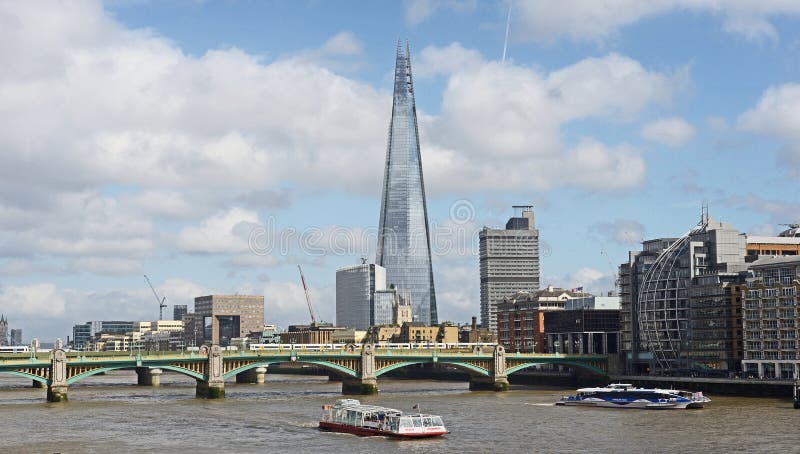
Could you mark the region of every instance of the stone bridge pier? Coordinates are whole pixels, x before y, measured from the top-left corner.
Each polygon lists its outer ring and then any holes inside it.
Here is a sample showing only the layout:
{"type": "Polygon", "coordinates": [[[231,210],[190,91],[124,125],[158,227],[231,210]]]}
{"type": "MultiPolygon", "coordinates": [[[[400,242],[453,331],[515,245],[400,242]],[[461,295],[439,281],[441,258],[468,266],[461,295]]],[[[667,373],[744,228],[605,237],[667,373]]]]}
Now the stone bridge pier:
{"type": "Polygon", "coordinates": [[[361,370],[360,377],[346,377],[342,378],[342,393],[352,395],[368,395],[378,393],[376,370],[375,353],[373,344],[365,344],[362,349],[360,367],[361,370]]]}
{"type": "Polygon", "coordinates": [[[149,386],[156,387],[160,386],[160,378],[163,373],[162,369],[158,368],[140,367],[136,367],[137,379],[137,384],[140,386],[149,386]]]}
{"type": "Polygon", "coordinates": [[[208,354],[207,376],[207,380],[197,379],[196,394],[197,397],[212,399],[225,398],[223,358],[221,346],[214,345],[209,348],[206,346],[201,347],[200,351],[208,354]]]}
{"type": "Polygon", "coordinates": [[[263,384],[265,383],[267,368],[263,367],[256,367],[258,368],[251,369],[236,375],[236,383],[263,384]]]}
{"type": "Polygon", "coordinates": [[[47,402],[65,402],[68,400],[67,391],[68,386],[67,381],[67,362],[66,353],[62,347],[61,339],[58,339],[55,347],[51,352],[50,357],[50,376],[47,382],[47,402]]]}
{"type": "Polygon", "coordinates": [[[469,390],[481,390],[506,391],[510,388],[506,372],[505,350],[502,345],[496,345],[493,351],[493,361],[489,376],[472,376],[469,385],[469,390]]]}

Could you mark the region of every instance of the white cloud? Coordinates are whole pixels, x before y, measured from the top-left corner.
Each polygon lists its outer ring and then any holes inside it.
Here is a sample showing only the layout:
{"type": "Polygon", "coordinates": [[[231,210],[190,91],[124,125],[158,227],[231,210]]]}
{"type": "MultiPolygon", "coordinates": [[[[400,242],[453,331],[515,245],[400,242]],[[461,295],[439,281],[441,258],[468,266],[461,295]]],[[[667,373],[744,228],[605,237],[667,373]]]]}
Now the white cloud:
{"type": "Polygon", "coordinates": [[[259,227],[259,220],[256,212],[235,207],[223,212],[217,213],[203,220],[198,227],[187,227],[181,230],[177,238],[176,246],[180,251],[192,253],[244,253],[250,250],[249,240],[252,230],[259,227]]]}
{"type": "Polygon", "coordinates": [[[17,317],[39,317],[47,319],[57,318],[64,315],[66,306],[64,297],[52,283],[40,283],[22,286],[7,286],[0,288],[0,311],[10,319],[17,317]]]}
{"type": "Polygon", "coordinates": [[[768,88],[764,93],[756,106],[741,115],[738,119],[739,128],[783,141],[784,145],[779,155],[780,165],[796,178],[800,178],[800,84],[790,83],[768,88]]]}
{"type": "Polygon", "coordinates": [[[441,75],[449,76],[455,73],[469,71],[477,68],[487,63],[481,54],[478,50],[464,48],[460,42],[454,42],[445,47],[429,46],[424,48],[420,51],[419,56],[413,63],[414,77],[419,78],[441,75]]]}
{"type": "Polygon", "coordinates": [[[404,0],[405,15],[406,23],[413,26],[421,23],[427,20],[439,10],[447,9],[458,12],[466,12],[473,11],[477,5],[477,0],[404,0]]]}
{"type": "Polygon", "coordinates": [[[582,267],[575,271],[558,276],[549,276],[545,278],[545,285],[550,285],[567,289],[579,287],[583,287],[584,291],[599,296],[605,295],[609,291],[616,291],[615,277],[611,275],[590,267],[582,267]]]}
{"type": "Polygon", "coordinates": [[[611,222],[602,222],[593,226],[592,229],[598,232],[608,240],[620,245],[636,245],[643,241],[646,230],[644,226],[639,221],[624,219],[617,219],[611,222]]]}
{"type": "Polygon", "coordinates": [[[327,40],[320,49],[323,54],[334,55],[360,55],[363,51],[361,42],[350,32],[341,32],[327,40]]]}
{"type": "Polygon", "coordinates": [[[564,0],[558,1],[531,1],[515,2],[515,24],[511,26],[517,38],[542,42],[551,42],[561,38],[576,41],[592,41],[600,43],[615,37],[620,29],[638,22],[670,13],[702,13],[722,17],[722,27],[725,31],[741,35],[752,41],[778,40],[778,33],[770,19],[780,15],[791,16],[800,15],[800,3],[786,0],[728,0],[723,2],[716,0],[614,0],[601,2],[590,0],[564,0]]]}
{"type": "Polygon", "coordinates": [[[691,140],[695,136],[696,132],[694,127],[682,118],[674,117],[669,117],[656,120],[647,124],[642,128],[641,135],[647,140],[673,147],[681,147],[691,140]]]}
{"type": "MultiPolygon", "coordinates": [[[[431,73],[451,72],[444,92],[440,116],[421,117],[421,136],[427,144],[424,153],[427,181],[434,192],[446,190],[470,191],[477,187],[500,190],[526,185],[542,190],[569,184],[591,189],[626,189],[640,184],[644,177],[645,165],[638,151],[628,145],[607,146],[588,138],[570,150],[562,142],[562,127],[572,121],[594,118],[632,119],[649,106],[667,103],[675,92],[682,88],[686,79],[685,68],[669,74],[648,71],[635,60],[613,53],[601,58],[586,59],[546,75],[524,67],[482,60],[458,47],[451,46],[443,49],[424,49],[422,55],[433,56],[443,53],[457,53],[470,62],[465,68],[429,65],[431,73]],[[576,165],[582,170],[591,170],[591,175],[576,175],[576,165]],[[583,163],[591,163],[601,166],[589,169],[583,163]]],[[[422,60],[427,64],[432,58],[427,57],[422,60]]]]}

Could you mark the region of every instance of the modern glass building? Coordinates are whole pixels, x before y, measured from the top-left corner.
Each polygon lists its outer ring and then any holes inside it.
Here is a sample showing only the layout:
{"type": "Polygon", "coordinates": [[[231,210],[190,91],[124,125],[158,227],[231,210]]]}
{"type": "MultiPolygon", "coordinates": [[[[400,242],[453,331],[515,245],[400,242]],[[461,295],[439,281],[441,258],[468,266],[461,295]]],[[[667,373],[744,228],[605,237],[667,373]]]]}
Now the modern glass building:
{"type": "Polygon", "coordinates": [[[706,371],[713,370],[738,370],[741,366],[741,322],[740,288],[747,266],[745,262],[745,236],[726,224],[711,220],[706,215],[700,223],[661,252],[655,261],[646,271],[639,287],[637,312],[641,339],[653,355],[655,367],[662,370],[676,369],[706,371]]]}
{"type": "MultiPolygon", "coordinates": [[[[380,314],[384,305],[376,305],[376,291],[386,290],[386,270],[377,264],[364,264],[342,267],[336,270],[336,326],[352,328],[359,330],[367,330],[371,325],[376,324],[376,308],[380,314]]],[[[391,303],[389,309],[389,322],[382,321],[381,323],[391,323],[391,303]]],[[[382,320],[386,318],[379,314],[378,319],[382,320]]]]}
{"type": "Polygon", "coordinates": [[[410,298],[416,320],[427,325],[438,323],[434,284],[431,260],[429,231],[412,76],[408,42],[404,48],[398,43],[395,72],[393,106],[388,138],[378,235],[376,263],[386,269],[387,284],[395,286],[400,294],[405,294],[410,298]]]}

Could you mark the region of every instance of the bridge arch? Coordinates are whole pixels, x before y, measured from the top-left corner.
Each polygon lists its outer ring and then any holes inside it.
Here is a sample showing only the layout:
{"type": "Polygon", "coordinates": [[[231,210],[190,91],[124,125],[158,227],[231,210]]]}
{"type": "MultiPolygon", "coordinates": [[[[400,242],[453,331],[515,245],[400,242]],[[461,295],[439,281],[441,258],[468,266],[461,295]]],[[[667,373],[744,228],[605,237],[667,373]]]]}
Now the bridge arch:
{"type": "Polygon", "coordinates": [[[318,366],[335,373],[342,374],[348,377],[357,378],[359,374],[355,371],[346,367],[322,360],[305,360],[299,359],[295,361],[292,361],[288,359],[273,359],[275,360],[260,361],[245,365],[232,370],[223,375],[224,379],[228,379],[234,377],[239,374],[258,367],[267,367],[272,364],[287,363],[294,363],[314,365],[318,366]]]}
{"type": "Polygon", "coordinates": [[[443,360],[440,358],[435,362],[429,358],[426,359],[401,361],[397,363],[381,368],[375,372],[376,378],[391,371],[412,365],[419,364],[432,364],[439,363],[454,366],[465,371],[471,375],[489,376],[490,372],[483,368],[472,364],[458,361],[452,361],[443,360]]]}
{"type": "Polygon", "coordinates": [[[0,373],[12,375],[29,379],[45,384],[49,381],[45,378],[32,374],[24,372],[18,371],[11,371],[7,370],[5,371],[0,371],[0,373]]]}
{"type": "Polygon", "coordinates": [[[535,362],[522,364],[508,368],[506,371],[506,376],[534,366],[547,364],[556,365],[562,365],[580,368],[601,376],[608,376],[607,372],[589,364],[579,362],[567,361],[561,361],[555,362],[550,361],[546,362],[535,362]]]}
{"type": "MultiPolygon", "coordinates": [[[[133,369],[132,365],[126,365],[122,366],[105,366],[83,372],[67,379],[67,386],[89,377],[99,374],[115,370],[128,369],[133,369]]],[[[179,367],[167,365],[161,366],[157,366],[147,367],[173,371],[200,380],[208,380],[205,375],[179,367]]]]}

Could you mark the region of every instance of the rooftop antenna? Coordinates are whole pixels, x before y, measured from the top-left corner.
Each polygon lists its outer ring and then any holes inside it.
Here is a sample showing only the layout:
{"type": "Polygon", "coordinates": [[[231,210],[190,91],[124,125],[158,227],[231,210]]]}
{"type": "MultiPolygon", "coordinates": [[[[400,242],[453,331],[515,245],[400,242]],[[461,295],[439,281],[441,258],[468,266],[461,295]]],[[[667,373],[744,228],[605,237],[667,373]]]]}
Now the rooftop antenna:
{"type": "Polygon", "coordinates": [[[165,303],[165,297],[159,297],[155,289],[152,284],[147,275],[143,275],[146,281],[150,287],[159,305],[159,321],[163,319],[163,309],[167,307],[165,303]]]}
{"type": "Polygon", "coordinates": [[[707,200],[702,202],[701,209],[701,220],[700,224],[708,224],[709,220],[709,211],[708,202],[707,200]]]}
{"type": "Polygon", "coordinates": [[[505,32],[505,36],[503,49],[501,62],[505,63],[508,40],[510,24],[511,12],[512,8],[513,0],[509,0],[509,8],[507,18],[507,22],[505,32]]]}

